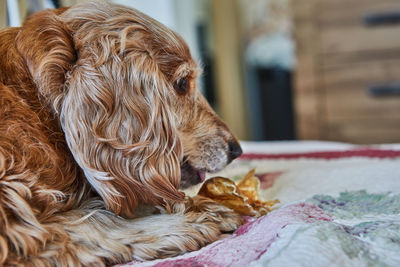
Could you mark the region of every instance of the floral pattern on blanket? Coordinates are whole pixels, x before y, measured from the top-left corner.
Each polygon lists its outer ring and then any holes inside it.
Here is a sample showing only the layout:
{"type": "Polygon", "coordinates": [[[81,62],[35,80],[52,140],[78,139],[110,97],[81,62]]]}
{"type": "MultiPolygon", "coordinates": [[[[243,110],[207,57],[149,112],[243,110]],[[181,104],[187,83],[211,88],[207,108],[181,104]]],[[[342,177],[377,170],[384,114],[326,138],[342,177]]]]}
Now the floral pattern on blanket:
{"type": "Polygon", "coordinates": [[[342,192],[339,197],[335,198],[327,195],[316,195],[306,201],[284,206],[257,220],[252,220],[238,229],[232,236],[212,244],[199,251],[190,253],[174,258],[150,262],[137,263],[137,266],[156,266],[161,267],[184,266],[243,266],[247,264],[253,266],[398,266],[400,262],[400,195],[384,194],[370,194],[365,191],[342,192]]]}
{"type": "Polygon", "coordinates": [[[213,243],[197,251],[172,258],[146,262],[134,262],[126,266],[158,266],[162,267],[175,266],[280,266],[400,266],[400,151],[368,150],[357,150],[334,153],[320,153],[277,155],[257,155],[236,161],[218,175],[239,180],[251,169],[255,167],[260,180],[260,191],[264,200],[278,199],[283,203],[270,213],[258,219],[252,219],[227,238],[213,243]]]}
{"type": "Polygon", "coordinates": [[[280,234],[281,238],[262,258],[253,264],[257,265],[280,266],[303,266],[307,265],[316,266],[328,265],[347,266],[399,266],[400,262],[400,195],[394,195],[389,193],[381,194],[369,194],[364,190],[351,192],[343,192],[336,198],[326,195],[316,195],[307,201],[315,205],[331,216],[334,220],[325,222],[318,222],[310,224],[293,225],[286,229],[282,229],[280,234]]]}

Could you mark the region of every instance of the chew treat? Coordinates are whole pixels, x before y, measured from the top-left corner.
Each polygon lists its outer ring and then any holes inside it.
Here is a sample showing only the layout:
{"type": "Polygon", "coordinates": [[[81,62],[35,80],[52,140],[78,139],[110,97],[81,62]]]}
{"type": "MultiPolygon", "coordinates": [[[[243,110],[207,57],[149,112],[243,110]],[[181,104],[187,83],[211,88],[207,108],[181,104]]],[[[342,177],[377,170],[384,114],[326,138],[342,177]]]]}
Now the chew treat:
{"type": "Polygon", "coordinates": [[[260,183],[258,177],[255,176],[255,169],[252,169],[249,173],[244,176],[237,184],[228,178],[220,177],[214,177],[206,181],[202,186],[198,194],[198,195],[210,198],[219,203],[232,209],[240,214],[249,216],[258,217],[266,214],[272,210],[272,206],[279,202],[278,200],[266,201],[262,201],[259,195],[259,191],[260,183]]]}

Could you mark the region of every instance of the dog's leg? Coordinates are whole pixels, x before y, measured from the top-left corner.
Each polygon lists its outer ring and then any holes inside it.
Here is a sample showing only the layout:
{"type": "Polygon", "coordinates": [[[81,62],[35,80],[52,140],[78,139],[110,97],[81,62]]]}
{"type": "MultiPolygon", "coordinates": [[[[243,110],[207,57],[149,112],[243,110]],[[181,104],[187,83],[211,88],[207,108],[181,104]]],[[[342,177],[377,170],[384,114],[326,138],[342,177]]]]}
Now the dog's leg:
{"type": "Polygon", "coordinates": [[[87,209],[69,212],[66,217],[65,227],[70,234],[72,241],[76,244],[83,244],[75,254],[86,264],[90,263],[89,259],[96,257],[102,258],[108,263],[120,263],[127,262],[133,259],[140,260],[147,260],[178,255],[185,252],[197,250],[203,246],[219,239],[221,234],[233,231],[242,223],[242,218],[231,210],[208,199],[199,197],[187,200],[186,204],[176,204],[159,214],[129,220],[118,217],[108,211],[95,209],[93,205],[103,203],[99,201],[87,203],[87,209]]]}
{"type": "Polygon", "coordinates": [[[79,209],[60,214],[51,219],[54,223],[43,224],[43,228],[54,231],[54,235],[36,255],[30,255],[26,258],[16,255],[11,256],[6,262],[6,266],[103,266],[111,264],[124,263],[134,260],[148,260],[178,255],[185,252],[197,250],[206,245],[220,238],[222,234],[235,230],[242,222],[241,217],[228,208],[221,206],[210,200],[203,198],[188,199],[186,204],[176,204],[158,214],[134,219],[126,219],[119,217],[108,211],[104,210],[103,201],[99,200],[90,200],[79,209]]]}
{"type": "Polygon", "coordinates": [[[242,222],[241,217],[226,207],[221,206],[210,200],[203,198],[188,199],[187,204],[176,204],[158,214],[129,220],[119,217],[108,211],[104,210],[103,202],[99,200],[93,200],[89,201],[79,209],[67,212],[53,218],[56,222],[48,225],[50,229],[68,233],[67,237],[63,234],[64,239],[57,238],[50,240],[38,254],[27,259],[17,258],[8,262],[8,264],[40,266],[56,265],[81,266],[103,266],[111,264],[124,263],[134,260],[148,260],[178,255],[190,251],[196,250],[220,238],[222,234],[235,230],[242,222]]]}

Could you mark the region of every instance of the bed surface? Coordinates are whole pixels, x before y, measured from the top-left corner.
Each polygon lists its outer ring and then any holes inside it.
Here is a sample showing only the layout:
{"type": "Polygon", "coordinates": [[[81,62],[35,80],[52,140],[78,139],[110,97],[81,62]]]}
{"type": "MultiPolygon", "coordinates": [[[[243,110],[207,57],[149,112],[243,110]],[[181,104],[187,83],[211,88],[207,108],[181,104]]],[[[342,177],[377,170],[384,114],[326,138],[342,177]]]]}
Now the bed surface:
{"type": "MultiPolygon", "coordinates": [[[[324,266],[400,266],[400,144],[362,146],[329,142],[295,141],[297,142],[241,142],[245,154],[221,172],[212,176],[224,176],[238,180],[251,169],[255,168],[261,182],[261,194],[265,200],[278,199],[282,202],[274,211],[258,219],[251,219],[231,236],[207,246],[198,251],[173,258],[148,262],[134,262],[123,266],[324,266]]],[[[187,194],[195,194],[199,188],[194,188],[187,194]]]]}

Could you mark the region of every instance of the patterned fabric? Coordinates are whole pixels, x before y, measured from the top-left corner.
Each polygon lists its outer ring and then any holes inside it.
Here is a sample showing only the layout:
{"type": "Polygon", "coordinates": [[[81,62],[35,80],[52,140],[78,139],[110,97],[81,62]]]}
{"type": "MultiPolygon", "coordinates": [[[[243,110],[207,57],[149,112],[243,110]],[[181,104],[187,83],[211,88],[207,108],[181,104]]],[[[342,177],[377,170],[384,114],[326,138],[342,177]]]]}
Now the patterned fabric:
{"type": "MultiPolygon", "coordinates": [[[[400,150],[380,147],[366,148],[342,146],[328,151],[302,151],[279,153],[279,149],[271,153],[261,153],[260,144],[257,148],[257,153],[249,152],[218,175],[239,179],[252,168],[256,168],[260,182],[261,192],[264,199],[280,199],[281,205],[267,215],[256,220],[251,219],[231,236],[216,242],[196,252],[189,253],[175,258],[125,265],[129,266],[292,266],[400,266],[400,150]]],[[[196,189],[190,193],[196,194],[196,189]]]]}
{"type": "Polygon", "coordinates": [[[342,192],[338,198],[324,195],[317,195],[308,200],[307,203],[312,203],[321,210],[326,216],[330,216],[331,220],[327,221],[318,221],[310,223],[300,223],[292,222],[279,231],[280,238],[273,243],[262,257],[252,262],[251,266],[399,266],[400,262],[400,195],[380,194],[370,194],[365,191],[342,192]]]}

